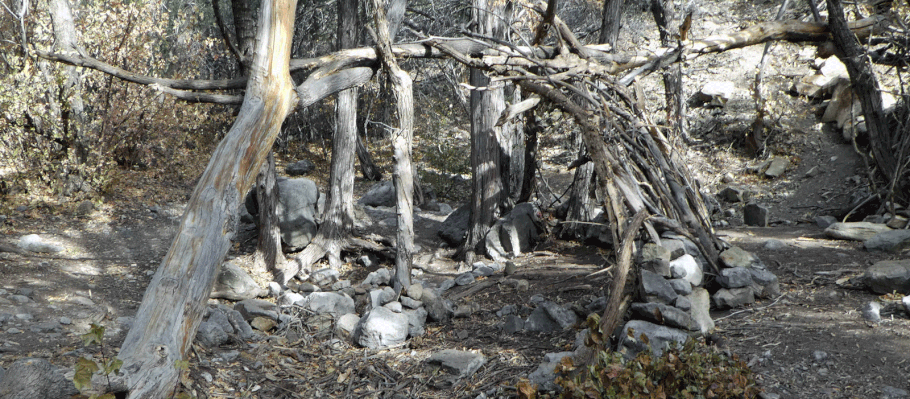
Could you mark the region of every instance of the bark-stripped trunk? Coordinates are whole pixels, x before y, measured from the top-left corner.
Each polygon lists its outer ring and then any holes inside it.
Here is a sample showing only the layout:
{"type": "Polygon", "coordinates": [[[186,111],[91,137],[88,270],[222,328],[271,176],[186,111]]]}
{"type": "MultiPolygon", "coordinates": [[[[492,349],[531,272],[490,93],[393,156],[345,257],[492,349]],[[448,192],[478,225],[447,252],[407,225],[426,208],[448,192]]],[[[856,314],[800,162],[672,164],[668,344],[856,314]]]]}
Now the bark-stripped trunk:
{"type": "Polygon", "coordinates": [[[375,164],[367,148],[364,143],[362,135],[358,135],[356,142],[356,151],[358,159],[360,163],[361,171],[364,179],[372,181],[380,181],[382,178],[382,174],[378,167],[375,164]]]}
{"type": "MultiPolygon", "coordinates": [[[[495,124],[505,107],[501,89],[486,89],[490,83],[490,79],[480,70],[471,68],[470,73],[470,85],[479,89],[471,91],[470,101],[471,121],[471,157],[472,179],[471,215],[467,238],[461,252],[467,261],[471,262],[475,252],[496,219],[503,211],[503,184],[500,171],[501,163],[501,147],[497,130],[495,124]]],[[[495,24],[497,20],[491,15],[495,11],[486,0],[474,0],[473,17],[478,35],[496,36],[495,24]]]]}
{"type": "Polygon", "coordinates": [[[266,161],[262,165],[257,175],[255,188],[257,196],[258,216],[258,231],[257,246],[253,258],[253,264],[257,271],[270,274],[274,280],[280,267],[279,261],[283,261],[283,256],[279,223],[277,208],[279,196],[274,156],[270,151],[266,161]]]}
{"type": "Polygon", "coordinates": [[[124,363],[117,385],[120,391],[129,391],[129,398],[164,398],[172,392],[177,383],[179,371],[174,362],[184,359],[191,346],[203,315],[216,273],[230,246],[230,240],[236,229],[238,205],[247,189],[252,185],[261,166],[265,160],[284,120],[296,103],[296,94],[289,74],[290,46],[296,0],[271,0],[263,3],[259,34],[246,95],[235,123],[216,149],[189,202],[174,242],[151,281],[118,356],[124,363]]]}
{"type": "Polygon", "coordinates": [[[241,59],[241,70],[246,70],[253,55],[259,20],[258,17],[262,0],[233,0],[231,1],[237,45],[241,59]]]}
{"type": "MultiPolygon", "coordinates": [[[[88,144],[84,135],[86,119],[85,115],[81,89],[82,79],[82,72],[74,66],[64,66],[65,79],[62,90],[60,91],[61,101],[66,103],[66,107],[62,107],[61,112],[62,126],[66,140],[71,142],[75,150],[75,159],[77,163],[83,163],[87,161],[88,151],[88,144]]],[[[49,7],[53,25],[55,41],[55,51],[63,53],[85,53],[78,42],[70,4],[67,0],[50,0],[49,7]]]]}
{"type": "Polygon", "coordinates": [[[845,65],[850,76],[853,91],[859,98],[862,108],[874,158],[880,172],[890,181],[894,178],[897,162],[893,145],[893,139],[889,130],[882,109],[881,95],[878,83],[863,51],[847,24],[840,0],[827,0],[829,15],[830,28],[834,43],[841,53],[837,55],[845,65]]]}
{"type": "Polygon", "coordinates": [[[600,43],[610,44],[615,52],[615,43],[618,38],[619,30],[621,25],[622,7],[623,0],[605,0],[602,15],[602,22],[600,34],[600,43]]]}
{"type": "Polygon", "coordinates": [[[410,285],[411,258],[414,250],[413,209],[412,197],[414,189],[411,160],[413,131],[413,102],[412,81],[408,73],[400,69],[392,53],[388,22],[385,15],[385,11],[378,0],[373,0],[374,20],[376,27],[378,46],[382,63],[387,72],[395,97],[399,128],[391,134],[394,160],[393,181],[396,193],[397,222],[395,271],[393,277],[393,286],[397,294],[410,285]]]}
{"type": "MultiPolygon", "coordinates": [[[[682,63],[676,63],[662,72],[665,89],[667,124],[673,127],[673,132],[687,143],[692,141],[688,134],[686,114],[687,110],[687,104],[683,98],[682,75],[682,63]]],[[[673,46],[673,34],[679,34],[678,29],[671,29],[670,24],[673,19],[669,17],[663,0],[651,0],[651,11],[657,25],[662,46],[667,47],[673,46]]]]}

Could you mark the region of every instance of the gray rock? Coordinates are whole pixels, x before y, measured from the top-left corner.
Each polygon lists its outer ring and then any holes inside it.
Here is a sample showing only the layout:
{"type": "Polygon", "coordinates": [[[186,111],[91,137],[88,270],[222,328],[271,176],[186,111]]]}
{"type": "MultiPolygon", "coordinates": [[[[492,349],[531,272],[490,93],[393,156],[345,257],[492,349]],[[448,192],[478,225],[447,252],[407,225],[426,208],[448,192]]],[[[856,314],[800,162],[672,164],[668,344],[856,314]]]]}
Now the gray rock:
{"type": "Polygon", "coordinates": [[[692,318],[699,327],[699,331],[704,335],[714,330],[716,325],[710,315],[710,295],[706,289],[697,287],[693,289],[693,293],[685,297],[692,304],[689,313],[692,318]]]}
{"type": "Polygon", "coordinates": [[[335,324],[335,331],[336,335],[343,337],[349,337],[356,327],[360,319],[360,317],[353,313],[349,313],[343,315],[339,317],[335,324]]]}
{"type": "Polygon", "coordinates": [[[402,313],[403,307],[401,303],[397,301],[392,301],[381,306],[398,313],[402,313]]]}
{"type": "Polygon", "coordinates": [[[295,305],[304,300],[305,296],[294,292],[289,291],[282,294],[278,299],[278,304],[283,307],[295,305]]]}
{"type": "Polygon", "coordinates": [[[25,358],[12,363],[0,379],[0,398],[21,399],[68,399],[79,393],[72,381],[64,376],[64,371],[57,368],[45,359],[37,358],[25,358]]]}
{"type": "Polygon", "coordinates": [[[786,169],[790,164],[789,159],[782,157],[774,157],[771,161],[769,166],[767,170],[765,171],[765,175],[771,178],[776,178],[783,174],[786,169]]]}
{"type": "Polygon", "coordinates": [[[511,305],[506,305],[502,307],[499,311],[496,312],[497,317],[501,317],[509,315],[513,315],[518,313],[518,308],[516,305],[510,304],[511,305]]]}
{"type": "MultiPolygon", "coordinates": [[[[321,196],[316,184],[311,180],[304,178],[287,179],[280,176],[277,180],[279,195],[277,209],[281,239],[284,244],[292,249],[302,248],[309,244],[318,229],[316,224],[321,196]]],[[[245,200],[247,210],[255,219],[258,214],[258,207],[255,190],[251,190],[245,200]]]]}
{"type": "Polygon", "coordinates": [[[71,325],[72,323],[72,319],[68,317],[63,316],[59,318],[58,321],[61,325],[71,325]]]}
{"type": "Polygon", "coordinates": [[[828,359],[829,355],[827,352],[816,350],[817,351],[813,351],[813,359],[817,362],[822,362],[828,359]]]}
{"type": "Polygon", "coordinates": [[[215,348],[221,346],[229,341],[229,336],[218,323],[210,321],[203,321],[200,325],[195,338],[199,344],[207,348],[215,348]]]}
{"type": "Polygon", "coordinates": [[[371,268],[377,265],[378,260],[375,255],[371,254],[366,254],[357,259],[357,263],[366,268],[371,268]]]}
{"type": "Polygon", "coordinates": [[[310,280],[317,285],[322,287],[329,286],[336,282],[340,279],[340,275],[339,271],[329,268],[324,268],[313,272],[310,276],[310,280]]]}
{"type": "Polygon", "coordinates": [[[838,221],[836,217],[830,216],[816,216],[815,221],[816,225],[820,228],[825,229],[838,221]]]}
{"type": "Polygon", "coordinates": [[[910,393],[906,390],[886,385],[882,387],[882,394],[881,399],[903,399],[910,398],[910,393]]]}
{"type": "Polygon", "coordinates": [[[235,330],[230,321],[226,313],[223,308],[217,307],[209,307],[207,310],[207,316],[205,321],[216,325],[220,327],[226,334],[233,334],[235,330]]]}
{"type": "Polygon", "coordinates": [[[437,234],[451,247],[456,247],[462,243],[465,237],[465,234],[469,225],[470,213],[470,208],[468,203],[458,208],[447,217],[442,223],[437,234]]]}
{"type": "Polygon", "coordinates": [[[237,301],[264,296],[268,295],[268,290],[261,287],[241,268],[232,262],[226,262],[222,264],[211,294],[210,298],[222,298],[237,301]]]}
{"type": "Polygon", "coordinates": [[[39,323],[29,326],[29,331],[36,333],[45,333],[43,334],[58,332],[62,326],[58,322],[54,321],[50,321],[48,322],[39,323]]]}
{"type": "Polygon", "coordinates": [[[659,324],[665,325],[669,327],[685,329],[691,331],[697,331],[699,327],[688,313],[682,310],[666,305],[658,303],[632,303],[631,310],[635,315],[644,320],[659,324]]]}
{"type": "Polygon", "coordinates": [[[741,267],[730,268],[722,269],[716,279],[716,280],[723,288],[738,288],[747,287],[753,284],[752,274],[749,268],[741,267]]]}
{"type": "Polygon", "coordinates": [[[751,288],[731,288],[733,289],[722,288],[716,292],[712,298],[715,306],[720,309],[724,309],[736,307],[755,302],[754,301],[754,294],[751,288]]]}
{"type": "Polygon", "coordinates": [[[16,294],[25,296],[31,298],[34,293],[34,290],[30,288],[24,287],[16,289],[16,294]]]}
{"type": "Polygon", "coordinates": [[[454,306],[450,300],[438,296],[431,291],[428,290],[423,292],[423,296],[422,301],[424,302],[424,306],[428,313],[428,316],[431,320],[439,322],[444,322],[450,319],[454,313],[454,306]]]}
{"type": "Polygon", "coordinates": [[[383,181],[373,185],[363,196],[357,203],[363,206],[371,206],[376,207],[380,206],[393,207],[395,206],[395,189],[392,181],[383,181]]]}
{"type": "Polygon", "coordinates": [[[529,331],[540,332],[553,332],[562,330],[561,326],[551,317],[543,307],[538,307],[530,314],[525,322],[524,328],[529,331]]]}
{"type": "Polygon", "coordinates": [[[641,287],[644,293],[648,298],[653,297],[658,301],[662,303],[669,304],[673,302],[678,295],[668,281],[659,275],[646,270],[641,270],[641,287]]]}
{"type": "Polygon", "coordinates": [[[9,295],[8,299],[19,304],[24,304],[32,301],[29,297],[22,295],[9,295]]]}
{"type": "Polygon", "coordinates": [[[738,247],[734,246],[722,252],[719,256],[719,260],[722,266],[729,268],[743,267],[747,268],[752,267],[764,269],[765,267],[761,260],[753,254],[738,247]]]}
{"type": "Polygon", "coordinates": [[[689,300],[686,296],[679,295],[672,305],[676,308],[688,312],[691,310],[692,306],[691,302],[689,300]]]}
{"type": "Polygon", "coordinates": [[[910,315],[910,295],[906,295],[908,296],[904,296],[902,300],[902,303],[908,315],[910,315]]]}
{"type": "Polygon", "coordinates": [[[528,376],[530,382],[537,385],[541,391],[553,391],[557,389],[555,383],[555,368],[563,358],[574,355],[574,352],[561,352],[557,353],[546,353],[542,362],[535,371],[528,376]]]}
{"type": "Polygon", "coordinates": [[[750,226],[767,227],[769,222],[769,212],[767,208],[755,203],[749,203],[743,207],[743,216],[744,224],[750,226]]]}
{"type": "Polygon", "coordinates": [[[270,297],[279,297],[284,290],[280,283],[273,281],[268,283],[267,289],[270,297]]]}
{"type": "Polygon", "coordinates": [[[43,242],[43,238],[36,234],[29,234],[21,237],[17,244],[18,248],[28,251],[38,253],[58,253],[64,250],[64,247],[51,243],[43,242]]]}
{"type": "Polygon", "coordinates": [[[335,282],[331,285],[331,289],[334,291],[340,291],[345,289],[351,287],[351,283],[350,280],[339,280],[335,282]]]}
{"type": "Polygon", "coordinates": [[[865,320],[869,322],[876,323],[880,323],[881,321],[880,310],[881,312],[881,304],[873,301],[868,303],[863,307],[862,311],[862,315],[865,320]]]}
{"type": "Polygon", "coordinates": [[[307,160],[301,160],[291,164],[287,165],[285,169],[286,173],[290,176],[300,176],[305,175],[311,172],[316,168],[315,164],[311,161],[307,160]]]}
{"type": "Polygon", "coordinates": [[[879,233],[871,238],[864,241],[864,247],[869,251],[878,251],[898,253],[906,249],[910,248],[910,230],[892,230],[879,233]]]}
{"type": "Polygon", "coordinates": [[[414,283],[409,286],[406,291],[407,296],[417,301],[421,300],[423,292],[423,286],[418,283],[414,283]]]}
{"type": "Polygon", "coordinates": [[[781,295],[778,277],[766,269],[749,268],[752,278],[753,283],[752,288],[755,296],[761,298],[769,298],[781,295]]]}
{"type": "Polygon", "coordinates": [[[607,303],[607,299],[605,296],[601,296],[594,299],[588,304],[584,308],[590,313],[596,313],[601,314],[606,308],[607,303]]]}
{"type": "Polygon", "coordinates": [[[688,254],[686,254],[670,262],[670,266],[671,274],[676,278],[682,278],[688,281],[693,286],[700,286],[703,281],[703,271],[701,266],[696,258],[688,254]]]}
{"type": "Polygon", "coordinates": [[[529,303],[536,306],[542,303],[546,300],[544,296],[540,294],[533,294],[529,299],[529,303]]]}
{"type": "Polygon", "coordinates": [[[404,306],[411,309],[415,309],[419,308],[423,306],[423,302],[415,300],[409,297],[405,296],[401,296],[398,301],[404,306]]]}
{"type": "Polygon", "coordinates": [[[681,330],[655,324],[646,321],[636,320],[631,320],[625,324],[620,335],[620,340],[617,350],[627,358],[631,358],[643,351],[650,350],[654,356],[660,356],[671,345],[683,345],[689,337],[687,333],[681,330]],[[648,345],[641,340],[641,335],[645,335],[649,341],[648,345]]]}
{"type": "Polygon", "coordinates": [[[676,293],[680,295],[689,295],[692,291],[692,284],[688,280],[684,279],[670,279],[668,281],[673,288],[676,293]]]}
{"type": "Polygon", "coordinates": [[[456,285],[456,283],[455,279],[450,279],[445,280],[441,282],[437,288],[437,292],[439,293],[443,293],[456,285]]]}
{"type": "Polygon", "coordinates": [[[338,316],[354,312],[355,304],[353,299],[345,295],[339,294],[332,292],[315,292],[308,295],[302,300],[297,302],[296,304],[317,314],[330,314],[338,316]]]}
{"type": "Polygon", "coordinates": [[[405,309],[402,313],[406,315],[409,321],[408,334],[411,337],[417,337],[425,334],[425,325],[428,314],[425,308],[419,308],[415,309],[405,309]]]}
{"type": "Polygon", "coordinates": [[[864,241],[870,239],[880,233],[891,230],[887,225],[864,222],[847,222],[843,223],[835,223],[831,225],[824,230],[825,235],[832,238],[839,239],[859,241],[864,241]]]}
{"type": "Polygon", "coordinates": [[[458,378],[470,377],[482,366],[486,363],[486,358],[481,354],[465,351],[447,349],[442,351],[435,353],[426,360],[428,364],[441,367],[442,369],[458,378]]]}
{"type": "Polygon", "coordinates": [[[466,272],[459,275],[455,278],[455,283],[460,286],[467,285],[472,283],[475,281],[475,277],[472,272],[466,272]]]}
{"type": "Polygon", "coordinates": [[[504,321],[501,325],[503,332],[507,334],[511,334],[524,329],[526,324],[524,320],[520,317],[516,315],[507,315],[504,321]]]}
{"type": "Polygon", "coordinates": [[[698,93],[698,99],[704,104],[711,107],[723,107],[729,100],[733,98],[735,91],[735,86],[733,82],[727,81],[712,81],[705,84],[698,93]]]}
{"type": "Polygon", "coordinates": [[[377,286],[384,285],[388,284],[391,280],[391,273],[389,269],[384,268],[380,268],[368,274],[361,284],[363,286],[377,286]]]}
{"type": "Polygon", "coordinates": [[[910,294],[910,259],[898,260],[879,261],[867,269],[861,277],[861,279],[870,290],[877,294],[887,294],[896,291],[903,294],[910,294]]]}
{"type": "Polygon", "coordinates": [[[727,186],[716,195],[722,200],[733,203],[742,202],[749,197],[748,191],[742,188],[733,186],[727,186]]]}
{"type": "Polygon", "coordinates": [[[248,299],[238,302],[234,305],[234,309],[242,315],[245,320],[249,322],[256,317],[263,317],[278,321],[277,306],[271,302],[253,298],[255,299],[248,299]]]}
{"type": "Polygon", "coordinates": [[[356,326],[352,334],[353,340],[357,345],[372,349],[379,349],[399,344],[405,341],[408,335],[409,325],[409,319],[407,315],[400,313],[396,313],[382,307],[369,310],[360,320],[356,326]]]}
{"type": "Polygon", "coordinates": [[[670,262],[672,253],[668,248],[651,243],[646,243],[642,248],[639,255],[639,262],[642,269],[651,271],[665,277],[670,277],[670,262]]]}
{"type": "Polygon", "coordinates": [[[476,266],[472,272],[475,278],[483,277],[487,277],[492,275],[496,273],[495,269],[490,266],[482,265],[477,268],[476,266]]]}
{"type": "Polygon", "coordinates": [[[661,246],[670,250],[671,254],[670,259],[676,259],[688,253],[687,245],[682,240],[666,238],[662,239],[661,246]]]}
{"type": "Polygon", "coordinates": [[[774,250],[774,251],[786,248],[786,243],[785,245],[782,241],[775,239],[769,239],[763,244],[763,248],[769,250],[774,250]]]}
{"type": "Polygon", "coordinates": [[[546,301],[540,304],[540,305],[546,312],[549,317],[558,324],[561,328],[565,329],[570,328],[578,322],[578,317],[574,312],[559,305],[553,302],[546,301]]]}

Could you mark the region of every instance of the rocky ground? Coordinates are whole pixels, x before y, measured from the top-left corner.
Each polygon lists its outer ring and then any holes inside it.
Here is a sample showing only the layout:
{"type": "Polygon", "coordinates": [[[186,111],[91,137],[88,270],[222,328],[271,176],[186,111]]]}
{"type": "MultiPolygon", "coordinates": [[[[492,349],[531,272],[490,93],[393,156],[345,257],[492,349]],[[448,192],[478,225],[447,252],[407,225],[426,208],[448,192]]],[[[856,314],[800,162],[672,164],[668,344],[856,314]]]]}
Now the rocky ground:
{"type": "MultiPolygon", "coordinates": [[[[734,95],[724,107],[691,109],[692,137],[698,141],[683,154],[707,194],[716,194],[732,186],[769,211],[770,227],[743,227],[743,203],[721,200],[715,217],[721,238],[756,254],[779,279],[782,295],[730,310],[713,310],[715,347],[739,356],[755,371],[767,398],[897,398],[910,396],[910,320],[898,305],[900,295],[875,295],[848,282],[880,259],[907,259],[907,254],[868,253],[860,242],[830,239],[816,223],[816,216],[837,215],[855,202],[867,176],[863,161],[837,131],[818,122],[813,112],[819,104],[787,93],[795,79],[813,72],[802,46],[774,45],[766,79],[774,122],[768,133],[767,152],[756,156],[748,151],[744,140],[754,109],[748,86],[762,50],[760,46],[694,60],[686,64],[687,95],[713,80],[734,81],[734,95]],[[790,163],[778,177],[754,172],[756,166],[776,155],[790,163]],[[863,316],[863,309],[872,301],[885,303],[879,323],[863,316]]],[[[515,259],[516,272],[506,277],[499,273],[448,290],[446,296],[458,303],[461,314],[445,322],[427,322],[423,335],[387,349],[365,349],[351,344],[335,322],[298,308],[284,310],[283,324],[253,332],[254,340],[239,331],[219,345],[196,345],[183,384],[201,397],[307,398],[312,397],[516,397],[516,384],[535,370],[547,354],[572,351],[578,330],[572,327],[545,332],[504,329],[512,312],[525,319],[545,300],[582,313],[605,294],[610,274],[590,275],[603,267],[610,251],[561,240],[548,240],[532,252],[515,259]],[[443,353],[474,372],[461,379],[437,368],[441,361],[429,361],[447,349],[461,351],[443,353]],[[475,369],[478,355],[486,361],[475,369]]],[[[81,337],[93,322],[106,326],[104,353],[116,353],[151,277],[171,242],[190,188],[144,180],[138,175],[102,203],[71,204],[36,198],[9,198],[0,222],[0,296],[0,368],[24,357],[41,357],[71,373],[79,357],[102,355],[98,347],[83,348],[81,337]],[[33,234],[62,251],[51,254],[11,252],[21,237],[33,234]]],[[[435,234],[447,211],[421,212],[417,228],[422,281],[437,286],[471,268],[453,262],[435,234]]],[[[727,14],[723,2],[709,2],[692,32],[697,38],[734,29],[753,20],[775,14],[777,4],[756,2],[727,14]]],[[[574,159],[574,149],[543,148],[546,180],[555,188],[564,187],[569,174],[562,159],[574,159]]],[[[363,267],[360,254],[353,254],[339,278],[351,282],[351,290],[389,262],[378,257],[363,267]]],[[[250,249],[255,243],[249,226],[244,226],[229,257],[241,267],[248,265],[250,249]]],[[[647,104],[662,104],[656,78],[641,81],[647,104]]],[[[642,32],[623,46],[654,46],[654,34],[642,32]]],[[[388,233],[381,208],[368,214],[379,233],[388,233]]],[[[648,14],[636,13],[629,21],[630,29],[644,24],[648,14]]],[[[543,142],[573,142],[566,137],[543,138],[543,142]]],[[[212,304],[234,306],[234,301],[219,299],[212,304]]],[[[358,181],[359,194],[368,186],[358,181]]]]}

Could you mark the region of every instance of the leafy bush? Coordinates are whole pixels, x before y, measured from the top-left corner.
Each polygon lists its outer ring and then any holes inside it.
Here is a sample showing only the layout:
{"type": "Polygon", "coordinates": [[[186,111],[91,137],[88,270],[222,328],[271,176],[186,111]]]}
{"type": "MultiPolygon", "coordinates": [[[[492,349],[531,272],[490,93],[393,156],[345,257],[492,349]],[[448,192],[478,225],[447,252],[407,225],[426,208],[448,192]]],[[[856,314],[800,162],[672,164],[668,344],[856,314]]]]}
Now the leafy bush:
{"type": "MultiPolygon", "coordinates": [[[[557,367],[558,376],[556,382],[562,389],[561,398],[755,398],[760,392],[751,371],[743,361],[715,350],[690,339],[684,346],[668,349],[662,356],[654,358],[649,350],[642,352],[627,362],[620,353],[605,350],[597,351],[595,363],[580,371],[572,362],[571,357],[565,358],[557,367]]],[[[603,337],[599,334],[593,334],[595,341],[603,337]]],[[[647,337],[642,335],[642,341],[647,342],[647,337]]]]}

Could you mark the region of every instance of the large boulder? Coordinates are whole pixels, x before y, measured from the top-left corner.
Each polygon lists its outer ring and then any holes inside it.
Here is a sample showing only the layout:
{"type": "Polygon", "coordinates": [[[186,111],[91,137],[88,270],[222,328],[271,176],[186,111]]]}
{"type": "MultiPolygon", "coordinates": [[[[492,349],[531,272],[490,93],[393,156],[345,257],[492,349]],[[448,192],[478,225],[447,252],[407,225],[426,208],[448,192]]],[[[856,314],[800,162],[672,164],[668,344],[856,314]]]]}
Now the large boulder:
{"type": "Polygon", "coordinates": [[[18,360],[11,365],[0,382],[0,398],[31,399],[68,399],[79,393],[72,381],[64,376],[63,371],[57,368],[45,359],[37,358],[26,358],[18,360]]]}
{"type": "Polygon", "coordinates": [[[451,247],[457,247],[463,242],[470,220],[470,204],[465,204],[458,208],[447,217],[441,224],[438,231],[439,237],[451,247]]]}
{"type": "Polygon", "coordinates": [[[681,330],[651,323],[646,321],[638,320],[631,320],[624,326],[620,335],[620,339],[617,350],[627,358],[631,358],[640,352],[650,350],[654,356],[660,356],[671,345],[683,345],[689,337],[687,333],[681,330]],[[647,337],[647,344],[640,338],[643,334],[647,337]]]}
{"type": "Polygon", "coordinates": [[[903,294],[910,294],[910,260],[890,260],[877,262],[867,270],[861,277],[862,280],[869,289],[877,294],[887,294],[896,291],[903,294]]]}
{"type": "Polygon", "coordinates": [[[389,207],[393,207],[396,205],[395,200],[395,189],[392,181],[383,181],[375,184],[358,200],[358,204],[365,206],[369,206],[376,207],[380,206],[389,207]]]}
{"type": "Polygon", "coordinates": [[[872,238],[879,233],[892,230],[887,225],[867,222],[847,222],[845,223],[833,223],[824,230],[825,235],[832,238],[839,239],[859,241],[865,241],[872,238]]]}
{"type": "Polygon", "coordinates": [[[384,307],[379,307],[371,310],[365,314],[360,320],[352,333],[353,341],[359,345],[372,349],[379,349],[399,344],[405,341],[408,335],[409,329],[409,317],[404,314],[394,312],[384,307]]]}
{"type": "Polygon", "coordinates": [[[224,262],[216,280],[210,298],[222,298],[235,301],[265,296],[268,294],[268,290],[259,286],[242,268],[231,262],[224,262]]]}
{"type": "MultiPolygon", "coordinates": [[[[277,181],[279,194],[279,199],[277,209],[282,242],[293,250],[302,248],[309,244],[316,232],[317,226],[316,222],[320,208],[319,204],[321,196],[316,184],[310,179],[302,178],[288,179],[279,177],[277,181]]],[[[246,197],[245,204],[248,212],[256,219],[258,213],[258,205],[254,189],[246,197]]]]}
{"type": "Polygon", "coordinates": [[[864,247],[869,251],[900,252],[907,249],[910,249],[910,230],[900,229],[902,230],[892,230],[882,232],[864,241],[864,247]]]}

